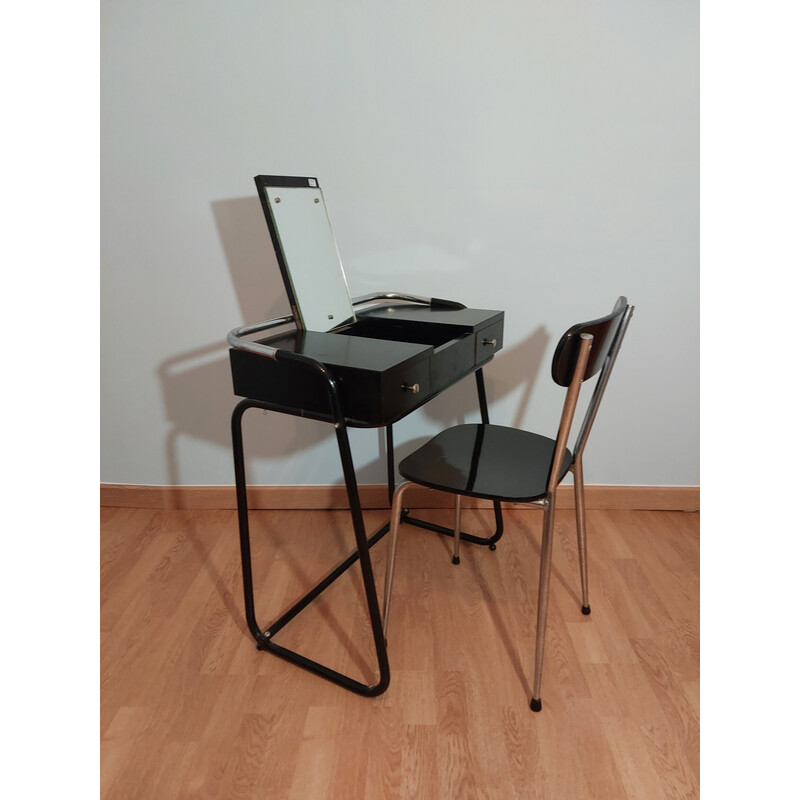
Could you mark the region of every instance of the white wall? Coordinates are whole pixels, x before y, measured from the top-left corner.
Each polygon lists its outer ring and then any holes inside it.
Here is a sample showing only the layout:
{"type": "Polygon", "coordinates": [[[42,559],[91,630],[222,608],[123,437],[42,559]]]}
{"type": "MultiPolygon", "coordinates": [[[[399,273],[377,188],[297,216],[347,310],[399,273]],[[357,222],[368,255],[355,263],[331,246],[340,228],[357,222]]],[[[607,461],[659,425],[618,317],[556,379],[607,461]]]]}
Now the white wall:
{"type": "MultiPolygon", "coordinates": [[[[601,315],[624,293],[637,309],[587,450],[587,483],[696,486],[699,482],[699,324],[698,5],[696,0],[557,0],[386,3],[362,1],[226,2],[109,1],[102,5],[102,482],[162,484],[232,484],[229,420],[234,403],[224,340],[229,328],[289,312],[252,179],[255,174],[313,175],[321,182],[353,295],[381,289],[457,299],[471,306],[506,310],[505,348],[486,369],[492,420],[554,431],[562,395],[549,379],[549,360],[559,335],[574,321],[601,315]]],[[[321,484],[341,482],[337,452],[326,425],[251,411],[245,421],[252,484],[321,484]]],[[[400,455],[422,438],[461,419],[478,419],[473,381],[466,381],[400,423],[394,432],[400,455]]],[[[379,432],[354,431],[353,448],[362,481],[381,482],[379,432]]]]}

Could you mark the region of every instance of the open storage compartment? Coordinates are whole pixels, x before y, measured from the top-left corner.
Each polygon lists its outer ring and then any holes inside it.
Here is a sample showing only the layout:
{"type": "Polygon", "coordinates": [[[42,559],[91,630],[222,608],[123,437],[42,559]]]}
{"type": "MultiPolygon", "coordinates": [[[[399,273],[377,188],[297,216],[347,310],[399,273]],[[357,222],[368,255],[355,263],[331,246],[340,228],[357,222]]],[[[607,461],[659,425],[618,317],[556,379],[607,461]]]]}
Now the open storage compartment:
{"type": "Polygon", "coordinates": [[[337,334],[388,341],[399,341],[430,346],[437,348],[450,342],[455,338],[471,334],[472,330],[471,326],[455,326],[451,324],[430,323],[400,319],[365,316],[354,322],[336,329],[337,334]]]}

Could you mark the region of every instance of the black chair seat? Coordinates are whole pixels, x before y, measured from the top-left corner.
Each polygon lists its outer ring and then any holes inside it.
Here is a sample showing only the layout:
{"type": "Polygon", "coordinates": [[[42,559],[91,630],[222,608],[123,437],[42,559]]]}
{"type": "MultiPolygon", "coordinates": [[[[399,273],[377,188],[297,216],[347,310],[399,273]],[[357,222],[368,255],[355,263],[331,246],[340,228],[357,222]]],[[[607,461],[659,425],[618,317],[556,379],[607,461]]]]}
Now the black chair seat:
{"type": "MultiPolygon", "coordinates": [[[[519,429],[489,424],[466,424],[450,428],[440,433],[400,462],[398,469],[400,474],[409,481],[435,489],[474,497],[520,502],[529,502],[545,497],[556,443],[554,439],[519,429]]],[[[573,454],[567,449],[561,467],[559,482],[570,469],[573,454]]]]}

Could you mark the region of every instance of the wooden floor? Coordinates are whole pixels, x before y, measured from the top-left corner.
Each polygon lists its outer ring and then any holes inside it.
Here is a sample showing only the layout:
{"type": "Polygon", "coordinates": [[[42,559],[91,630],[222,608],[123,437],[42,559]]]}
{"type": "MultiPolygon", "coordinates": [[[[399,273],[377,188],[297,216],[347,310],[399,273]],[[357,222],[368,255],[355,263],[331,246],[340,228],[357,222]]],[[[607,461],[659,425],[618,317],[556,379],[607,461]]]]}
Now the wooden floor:
{"type": "MultiPolygon", "coordinates": [[[[361,698],[255,648],[244,621],[235,511],[101,510],[101,787],[105,800],[191,798],[271,798],[313,800],[577,798],[697,798],[699,782],[699,514],[675,512],[588,511],[591,617],[581,615],[573,512],[557,513],[542,713],[530,712],[541,511],[523,508],[506,513],[506,529],[496,551],[464,544],[459,567],[449,563],[451,541],[407,525],[401,531],[389,641],[392,676],[388,691],[377,699],[361,698]]],[[[258,620],[264,627],[353,548],[346,512],[276,511],[251,514],[258,620]]],[[[357,565],[275,637],[278,641],[369,683],[376,672],[357,565]]],[[[465,530],[490,536],[491,512],[463,511],[465,530]]],[[[386,537],[371,550],[380,592],[388,542],[386,537]]],[[[368,529],[378,529],[387,513],[367,512],[368,529]]],[[[419,515],[446,524],[450,514],[430,510],[419,515]]]]}

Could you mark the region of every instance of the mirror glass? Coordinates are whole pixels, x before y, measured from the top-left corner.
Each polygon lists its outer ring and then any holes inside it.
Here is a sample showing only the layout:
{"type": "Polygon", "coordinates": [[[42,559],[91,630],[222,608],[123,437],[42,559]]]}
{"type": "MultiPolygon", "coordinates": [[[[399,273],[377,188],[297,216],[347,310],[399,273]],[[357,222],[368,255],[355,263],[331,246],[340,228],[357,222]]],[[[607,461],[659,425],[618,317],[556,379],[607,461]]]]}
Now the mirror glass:
{"type": "Polygon", "coordinates": [[[343,323],[354,320],[354,312],[341,260],[330,223],[321,189],[317,186],[265,186],[269,207],[288,275],[284,275],[291,288],[290,297],[299,326],[308,330],[325,332],[343,323]]]}

